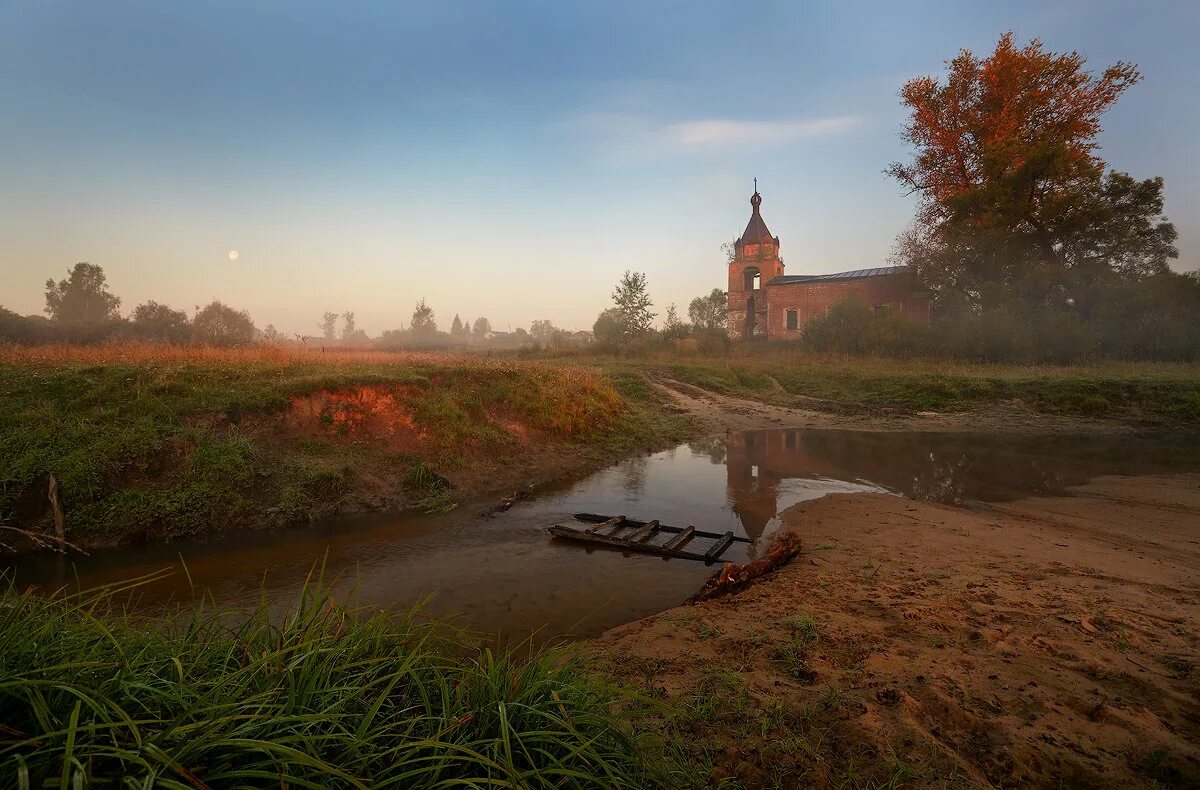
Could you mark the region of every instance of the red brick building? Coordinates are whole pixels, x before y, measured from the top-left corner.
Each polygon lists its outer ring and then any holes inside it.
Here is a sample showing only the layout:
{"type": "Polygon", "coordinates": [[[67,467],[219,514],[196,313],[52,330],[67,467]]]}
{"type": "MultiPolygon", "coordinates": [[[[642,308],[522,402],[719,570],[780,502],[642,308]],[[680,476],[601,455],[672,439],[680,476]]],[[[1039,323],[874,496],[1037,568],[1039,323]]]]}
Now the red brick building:
{"type": "Polygon", "coordinates": [[[785,275],[783,263],[779,255],[780,241],[769,232],[760,212],[762,196],[756,191],[751,198],[752,214],[746,229],[735,245],[735,258],[729,263],[727,332],[735,340],[759,337],[775,340],[798,339],[807,321],[828,311],[831,306],[850,297],[856,298],[876,310],[896,310],[927,322],[930,316],[929,293],[916,289],[910,270],[905,267],[882,267],[822,275],[785,275]]]}

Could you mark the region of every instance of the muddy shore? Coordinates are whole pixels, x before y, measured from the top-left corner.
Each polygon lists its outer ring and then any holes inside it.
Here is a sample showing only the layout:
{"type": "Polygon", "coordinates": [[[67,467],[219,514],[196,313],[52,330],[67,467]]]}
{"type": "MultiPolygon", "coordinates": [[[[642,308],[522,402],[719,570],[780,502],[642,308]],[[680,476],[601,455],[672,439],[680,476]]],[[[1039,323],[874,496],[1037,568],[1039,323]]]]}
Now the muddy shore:
{"type": "Polygon", "coordinates": [[[836,786],[849,779],[914,786],[1068,786],[1072,787],[1195,786],[1200,782],[1200,531],[1200,474],[1100,478],[1060,496],[956,508],[876,494],[831,495],[784,511],[782,528],[800,533],[806,550],[799,558],[738,595],[677,608],[612,630],[587,646],[600,671],[684,706],[692,714],[657,726],[679,727],[691,743],[706,744],[717,774],[748,786],[836,786]]]}

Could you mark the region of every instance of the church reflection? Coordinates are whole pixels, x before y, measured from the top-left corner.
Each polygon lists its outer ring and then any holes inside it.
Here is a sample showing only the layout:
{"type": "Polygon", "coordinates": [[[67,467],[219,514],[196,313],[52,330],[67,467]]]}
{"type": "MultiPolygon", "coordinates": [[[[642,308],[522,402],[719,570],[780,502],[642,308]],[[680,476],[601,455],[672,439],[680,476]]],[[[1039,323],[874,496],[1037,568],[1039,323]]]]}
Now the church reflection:
{"type": "Polygon", "coordinates": [[[797,501],[843,490],[883,490],[913,498],[956,505],[969,501],[1004,501],[1020,496],[1064,494],[1069,486],[1081,484],[1095,474],[1132,466],[1121,447],[1107,443],[1081,443],[1078,437],[1005,437],[955,434],[773,429],[739,432],[688,445],[694,455],[726,466],[728,505],[749,538],[761,538],[781,510],[797,501]]]}

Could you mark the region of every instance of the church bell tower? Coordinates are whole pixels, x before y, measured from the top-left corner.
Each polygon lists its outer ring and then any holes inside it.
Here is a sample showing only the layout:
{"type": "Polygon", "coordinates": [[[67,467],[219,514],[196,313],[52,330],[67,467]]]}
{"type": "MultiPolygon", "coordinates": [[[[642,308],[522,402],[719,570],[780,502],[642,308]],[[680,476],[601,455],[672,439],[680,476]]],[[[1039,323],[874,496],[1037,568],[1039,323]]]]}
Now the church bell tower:
{"type": "Polygon", "coordinates": [[[762,196],[758,193],[755,179],[755,190],[750,200],[752,213],[746,229],[735,244],[735,255],[728,267],[728,288],[727,331],[730,338],[736,340],[765,336],[767,301],[764,285],[775,277],[783,275],[784,266],[779,256],[780,239],[771,235],[761,215],[762,196]]]}

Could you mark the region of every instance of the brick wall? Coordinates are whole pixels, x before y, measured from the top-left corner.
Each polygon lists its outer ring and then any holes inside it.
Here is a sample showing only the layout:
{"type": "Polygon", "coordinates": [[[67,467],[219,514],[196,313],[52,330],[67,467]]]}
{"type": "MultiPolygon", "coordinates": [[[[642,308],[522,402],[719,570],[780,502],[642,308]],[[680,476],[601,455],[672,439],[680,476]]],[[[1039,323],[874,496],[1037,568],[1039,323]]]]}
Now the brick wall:
{"type": "Polygon", "coordinates": [[[929,294],[913,291],[911,274],[903,273],[839,281],[826,281],[769,286],[765,289],[767,300],[766,332],[769,339],[798,339],[806,322],[815,317],[824,314],[831,306],[852,296],[857,298],[869,307],[883,305],[925,322],[930,320],[929,294]],[[797,329],[787,330],[787,312],[790,308],[798,310],[797,329]]]}

